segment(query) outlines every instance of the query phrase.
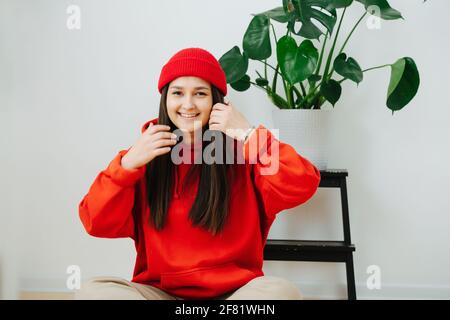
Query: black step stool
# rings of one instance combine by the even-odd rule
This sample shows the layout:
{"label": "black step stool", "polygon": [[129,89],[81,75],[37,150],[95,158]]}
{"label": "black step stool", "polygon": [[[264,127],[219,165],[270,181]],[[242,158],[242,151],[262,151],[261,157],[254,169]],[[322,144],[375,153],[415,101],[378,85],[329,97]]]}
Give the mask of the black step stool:
{"label": "black step stool", "polygon": [[264,260],[293,261],[335,262],[345,262],[346,266],[348,300],[356,300],[356,295],[354,271],[353,254],[355,247],[351,242],[346,178],[349,173],[345,170],[320,170],[321,180],[319,187],[326,188],[340,188],[343,224],[344,241],[323,241],[301,240],[288,240],[268,239],[264,249]]}

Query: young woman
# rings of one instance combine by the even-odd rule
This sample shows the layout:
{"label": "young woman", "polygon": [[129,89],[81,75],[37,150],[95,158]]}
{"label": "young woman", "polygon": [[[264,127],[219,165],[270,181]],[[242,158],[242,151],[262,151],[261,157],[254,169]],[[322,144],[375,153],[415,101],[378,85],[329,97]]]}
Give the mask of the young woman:
{"label": "young woman", "polygon": [[[316,167],[287,144],[280,141],[264,126],[252,127],[245,117],[230,103],[223,103],[227,92],[226,77],[217,60],[208,51],[198,48],[187,48],[176,53],[162,68],[158,85],[161,98],[158,118],[148,121],[142,126],[140,139],[127,150],[121,150],[105,169],[97,177],[79,205],[80,218],[87,232],[92,236],[108,238],[130,237],[134,240],[137,254],[132,281],[113,277],[98,277],[86,282],[76,294],[77,299],[300,299],[302,295],[295,285],[283,278],[264,275],[262,270],[264,246],[271,226],[280,211],[300,205],[310,199],[317,190],[320,180],[320,174]],[[219,161],[221,152],[229,156],[227,161]],[[216,161],[206,161],[207,155],[216,156]]]}

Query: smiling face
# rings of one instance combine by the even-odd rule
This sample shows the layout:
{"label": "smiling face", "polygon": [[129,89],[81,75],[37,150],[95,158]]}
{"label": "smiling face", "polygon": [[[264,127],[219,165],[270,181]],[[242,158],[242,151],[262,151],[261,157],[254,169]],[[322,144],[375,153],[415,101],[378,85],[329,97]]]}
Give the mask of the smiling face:
{"label": "smiling face", "polygon": [[185,132],[189,133],[188,138],[193,135],[194,131],[202,128],[208,124],[213,102],[211,87],[210,83],[198,77],[187,76],[185,77],[179,77],[171,82],[168,89],[166,102],[168,115],[170,119],[177,127]]}

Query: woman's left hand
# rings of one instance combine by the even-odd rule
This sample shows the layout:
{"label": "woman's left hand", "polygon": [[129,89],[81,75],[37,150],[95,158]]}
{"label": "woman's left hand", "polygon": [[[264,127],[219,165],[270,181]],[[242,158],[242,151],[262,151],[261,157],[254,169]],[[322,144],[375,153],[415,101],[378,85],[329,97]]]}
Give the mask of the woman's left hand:
{"label": "woman's left hand", "polygon": [[245,117],[229,102],[225,102],[225,104],[217,103],[214,105],[210,114],[209,125],[209,130],[217,130],[222,132],[228,135],[232,138],[237,140],[242,141],[247,130],[252,127]]}

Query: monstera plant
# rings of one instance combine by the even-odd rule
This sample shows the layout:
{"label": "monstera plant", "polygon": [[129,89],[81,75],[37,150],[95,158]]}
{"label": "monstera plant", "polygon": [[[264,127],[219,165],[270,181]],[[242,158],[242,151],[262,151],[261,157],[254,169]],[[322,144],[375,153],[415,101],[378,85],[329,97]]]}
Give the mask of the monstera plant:
{"label": "monstera plant", "polygon": [[[387,106],[393,113],[405,107],[417,93],[420,81],[418,69],[413,59],[409,57],[403,57],[393,63],[369,68],[363,70],[355,58],[350,56],[346,49],[346,45],[357,28],[369,13],[385,20],[403,19],[401,13],[390,6],[387,0],[282,0],[282,6],[254,15],[243,37],[242,50],[236,45],[218,60],[226,73],[227,81],[234,90],[245,91],[252,85],[264,90],[274,105],[281,109],[319,109],[327,101],[334,106],[341,96],[343,82],[349,80],[359,84],[367,71],[382,68],[390,68],[391,74],[387,92]],[[339,48],[337,45],[346,10],[352,5],[362,5],[363,12]],[[259,72],[253,81],[248,73],[249,59],[261,62],[264,71]],[[286,25],[286,33],[279,39],[276,34],[273,21]],[[276,54],[276,67],[268,62],[274,50]],[[277,93],[277,81],[281,81],[284,93]],[[272,48],[271,33],[276,44],[276,48]],[[268,69],[269,67],[273,75],[269,80]]]}

